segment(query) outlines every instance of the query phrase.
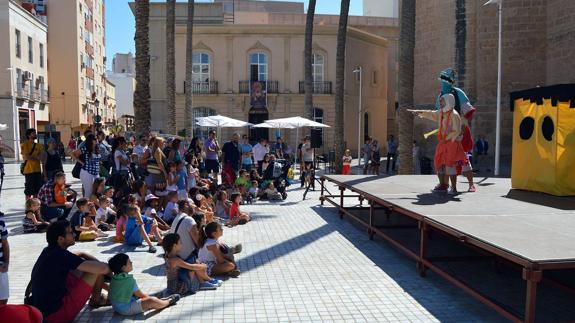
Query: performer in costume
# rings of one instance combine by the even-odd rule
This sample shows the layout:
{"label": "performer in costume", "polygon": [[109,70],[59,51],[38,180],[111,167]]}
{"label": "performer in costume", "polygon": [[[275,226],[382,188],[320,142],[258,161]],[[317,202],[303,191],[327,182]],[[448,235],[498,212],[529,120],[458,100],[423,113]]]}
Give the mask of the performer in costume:
{"label": "performer in costume", "polygon": [[454,110],[455,102],[454,95],[449,93],[441,96],[439,100],[440,105],[440,109],[435,111],[429,110],[408,110],[418,116],[424,118],[438,122],[438,144],[436,148],[434,161],[439,180],[439,184],[434,190],[445,187],[449,187],[449,180],[451,180],[451,188],[448,194],[457,194],[457,167],[465,165],[469,163],[466,153],[462,145],[462,123],[461,118],[458,112]]}
{"label": "performer in costume", "polygon": [[[454,110],[461,116],[462,131],[461,142],[465,152],[471,152],[473,149],[473,140],[469,124],[476,110],[471,104],[467,96],[463,90],[454,86],[456,78],[455,71],[451,68],[443,70],[440,74],[439,79],[441,82],[441,91],[437,98],[436,105],[436,109],[439,110],[440,106],[439,101],[441,96],[448,93],[453,95],[455,100]],[[473,170],[470,161],[465,165],[461,165],[458,169],[458,174],[463,174],[468,179],[469,185],[468,192],[475,192],[476,190],[473,179]],[[446,186],[439,186],[435,188],[438,191],[444,191],[449,188]]]}

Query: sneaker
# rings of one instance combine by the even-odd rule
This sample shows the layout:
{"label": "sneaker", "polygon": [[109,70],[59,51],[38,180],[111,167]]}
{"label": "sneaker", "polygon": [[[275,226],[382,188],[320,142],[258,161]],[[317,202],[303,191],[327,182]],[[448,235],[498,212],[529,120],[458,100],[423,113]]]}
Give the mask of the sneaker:
{"label": "sneaker", "polygon": [[149,246],[148,251],[150,253],[156,253],[157,251],[157,249],[153,246]]}
{"label": "sneaker", "polygon": [[168,300],[169,302],[169,306],[175,305],[180,299],[181,298],[180,294],[173,294],[167,297],[161,299],[164,300]]}
{"label": "sneaker", "polygon": [[205,282],[200,284],[199,290],[213,290],[217,289],[218,286],[209,282]]}
{"label": "sneaker", "polygon": [[476,188],[475,185],[473,185],[469,187],[468,192],[476,192]]}
{"label": "sneaker", "polygon": [[235,278],[239,276],[242,273],[237,269],[235,269],[231,271],[228,274],[228,276]]}
{"label": "sneaker", "polygon": [[451,195],[457,195],[458,193],[458,191],[452,187],[452,188],[449,189],[448,194]]}
{"label": "sneaker", "polygon": [[224,281],[217,279],[214,278],[207,282],[213,285],[217,285],[215,286],[219,287],[224,283],[222,282]]}
{"label": "sneaker", "polygon": [[436,192],[446,192],[448,190],[448,186],[439,184],[431,191]]}
{"label": "sneaker", "polygon": [[240,243],[236,244],[233,248],[233,254],[236,254],[241,252],[242,250],[242,245],[243,244]]}

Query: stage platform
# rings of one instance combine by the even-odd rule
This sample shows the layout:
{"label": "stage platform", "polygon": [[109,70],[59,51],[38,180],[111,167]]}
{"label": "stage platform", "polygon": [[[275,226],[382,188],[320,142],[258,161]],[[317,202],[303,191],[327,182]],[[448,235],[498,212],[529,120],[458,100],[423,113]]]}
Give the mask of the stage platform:
{"label": "stage platform", "polygon": [[[511,320],[531,322],[535,321],[535,309],[537,285],[542,279],[544,270],[575,269],[575,198],[556,197],[539,193],[512,190],[510,179],[500,178],[478,178],[477,193],[464,192],[454,196],[443,193],[432,193],[431,189],[437,184],[437,177],[428,175],[380,177],[359,175],[322,175],[322,205],[325,200],[338,207],[341,217],[345,214],[365,225],[370,236],[377,234],[416,260],[421,274],[430,269],[467,291]],[[428,233],[435,230],[450,236],[464,244],[487,254],[502,258],[521,267],[523,278],[526,282],[526,300],[524,317],[519,317],[471,288],[442,270],[427,258]],[[383,209],[386,215],[396,213],[409,218],[417,223],[420,245],[418,251],[408,248],[375,224],[376,218],[380,213],[375,210]],[[326,194],[324,188],[333,189],[326,181],[335,184],[339,190],[339,195]],[[367,201],[366,207],[349,205],[349,198],[359,199],[360,205]],[[370,209],[367,218],[358,216],[357,209]],[[459,190],[467,189],[467,184],[460,181]]]}

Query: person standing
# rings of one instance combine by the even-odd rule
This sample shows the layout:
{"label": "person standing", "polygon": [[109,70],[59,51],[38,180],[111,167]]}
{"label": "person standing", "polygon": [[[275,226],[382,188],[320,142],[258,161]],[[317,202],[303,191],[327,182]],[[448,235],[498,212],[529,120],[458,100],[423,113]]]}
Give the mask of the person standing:
{"label": "person standing", "polygon": [[92,194],[92,188],[94,180],[99,177],[101,156],[99,152],[97,139],[92,133],[86,137],[83,145],[80,145],[80,149],[76,150],[73,155],[75,159],[79,161],[82,165],[80,173],[80,180],[81,180],[85,198],[90,198]]}
{"label": "person standing", "polygon": [[366,135],[365,139],[364,144],[362,148],[364,163],[363,171],[363,175],[367,175],[371,159],[371,155],[372,151],[371,146],[372,138]]}
{"label": "person standing", "polygon": [[25,137],[26,135],[26,141],[21,144],[21,151],[24,162],[23,173],[25,177],[25,191],[26,199],[36,197],[42,185],[43,177],[42,179],[41,163],[43,152],[42,145],[37,143],[36,142],[37,136],[36,129],[32,128],[26,130]]}
{"label": "person standing", "polygon": [[110,144],[108,142],[105,134],[103,131],[99,130],[97,133],[98,146],[98,150],[101,156],[101,161],[100,165],[103,169],[101,175],[105,177],[109,177],[110,172],[110,168],[112,167],[111,148]]}
{"label": "person standing", "polygon": [[231,140],[225,143],[222,148],[222,157],[223,167],[231,167],[237,176],[240,169],[241,160],[241,156],[239,147],[239,143],[240,135],[237,133],[233,133]]}
{"label": "person standing", "polygon": [[396,162],[398,145],[393,135],[390,135],[387,142],[387,158],[386,169],[386,173],[389,174],[390,164],[390,160],[392,160],[391,164],[391,168],[392,172],[396,172]]}
{"label": "person standing", "polygon": [[8,232],[4,221],[0,219],[0,305],[8,304],[7,303],[9,296],[9,284],[8,273],[10,258],[10,249],[8,241]]}
{"label": "person standing", "polygon": [[[0,199],[1,201],[1,196],[3,183],[4,179],[5,172],[4,167],[5,160],[2,153],[3,142],[3,138],[0,134]],[[0,216],[4,216],[4,214],[1,210],[1,208],[0,209]],[[0,206],[1,207],[1,203]]]}
{"label": "person standing", "polygon": [[48,141],[48,147],[44,156],[43,160],[44,178],[43,176],[44,182],[51,180],[56,172],[63,171],[62,159],[57,149],[56,142],[54,138],[50,138]]}
{"label": "person standing", "polygon": [[287,147],[282,138],[281,137],[277,137],[276,142],[274,145],[274,152],[277,158],[282,159],[284,159],[284,154]]}
{"label": "person standing", "polygon": [[206,155],[205,160],[205,168],[208,175],[213,172],[214,179],[216,183],[220,169],[220,166],[218,158],[220,152],[220,148],[216,136],[216,130],[210,130],[209,133],[208,138],[205,142]]}
{"label": "person standing", "polygon": [[371,165],[372,173],[375,175],[379,175],[379,169],[381,162],[381,157],[380,148],[379,144],[377,140],[373,140],[372,143],[371,161]]}
{"label": "person standing", "polygon": [[480,135],[475,143],[475,150],[476,158],[477,156],[475,163],[478,171],[479,170],[479,166],[478,168],[477,165],[481,165],[483,162],[488,153],[489,145],[489,144],[483,135]]}
{"label": "person standing", "polygon": [[140,135],[139,139],[139,143],[133,148],[133,153],[135,153],[138,157],[139,160],[141,160],[145,152],[148,148],[148,137],[145,135]]}
{"label": "person standing", "polygon": [[252,147],[249,143],[249,140],[247,135],[243,135],[242,138],[242,142],[239,146],[239,148],[242,158],[242,168],[248,170],[246,171],[251,172],[252,164],[252,158],[253,154],[252,151]]}
{"label": "person standing", "polygon": [[269,153],[269,147],[266,139],[265,138],[261,138],[258,144],[256,144],[253,148],[253,156],[258,168],[258,172],[262,175],[262,164],[265,157],[265,155]]}

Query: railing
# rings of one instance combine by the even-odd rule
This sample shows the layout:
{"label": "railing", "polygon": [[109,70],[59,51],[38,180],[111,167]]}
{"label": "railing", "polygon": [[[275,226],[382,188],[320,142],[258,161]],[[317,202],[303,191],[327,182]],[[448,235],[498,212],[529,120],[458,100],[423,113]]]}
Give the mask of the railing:
{"label": "railing", "polygon": [[[332,82],[330,81],[323,81],[321,82],[313,82],[313,93],[316,94],[332,94]],[[305,81],[300,81],[299,84],[299,93],[304,95],[305,91]]]}
{"label": "railing", "polygon": [[40,101],[40,90],[38,89],[33,89],[31,93],[31,97],[30,99],[34,101]]}
{"label": "railing", "polygon": [[48,90],[46,89],[40,89],[40,102],[45,103],[47,103],[49,99]]}
{"label": "railing", "polygon": [[[270,94],[275,94],[279,93],[279,82],[277,81],[261,81],[266,83],[267,85],[267,93]],[[250,93],[250,81],[239,81],[239,93]]]}
{"label": "railing", "polygon": [[[205,82],[192,82],[192,93],[195,94],[218,94],[218,81],[209,81]],[[186,93],[186,83],[184,80],[184,93]]]}
{"label": "railing", "polygon": [[23,84],[17,88],[17,97],[22,98],[29,98],[30,96],[30,88],[28,84]]}

